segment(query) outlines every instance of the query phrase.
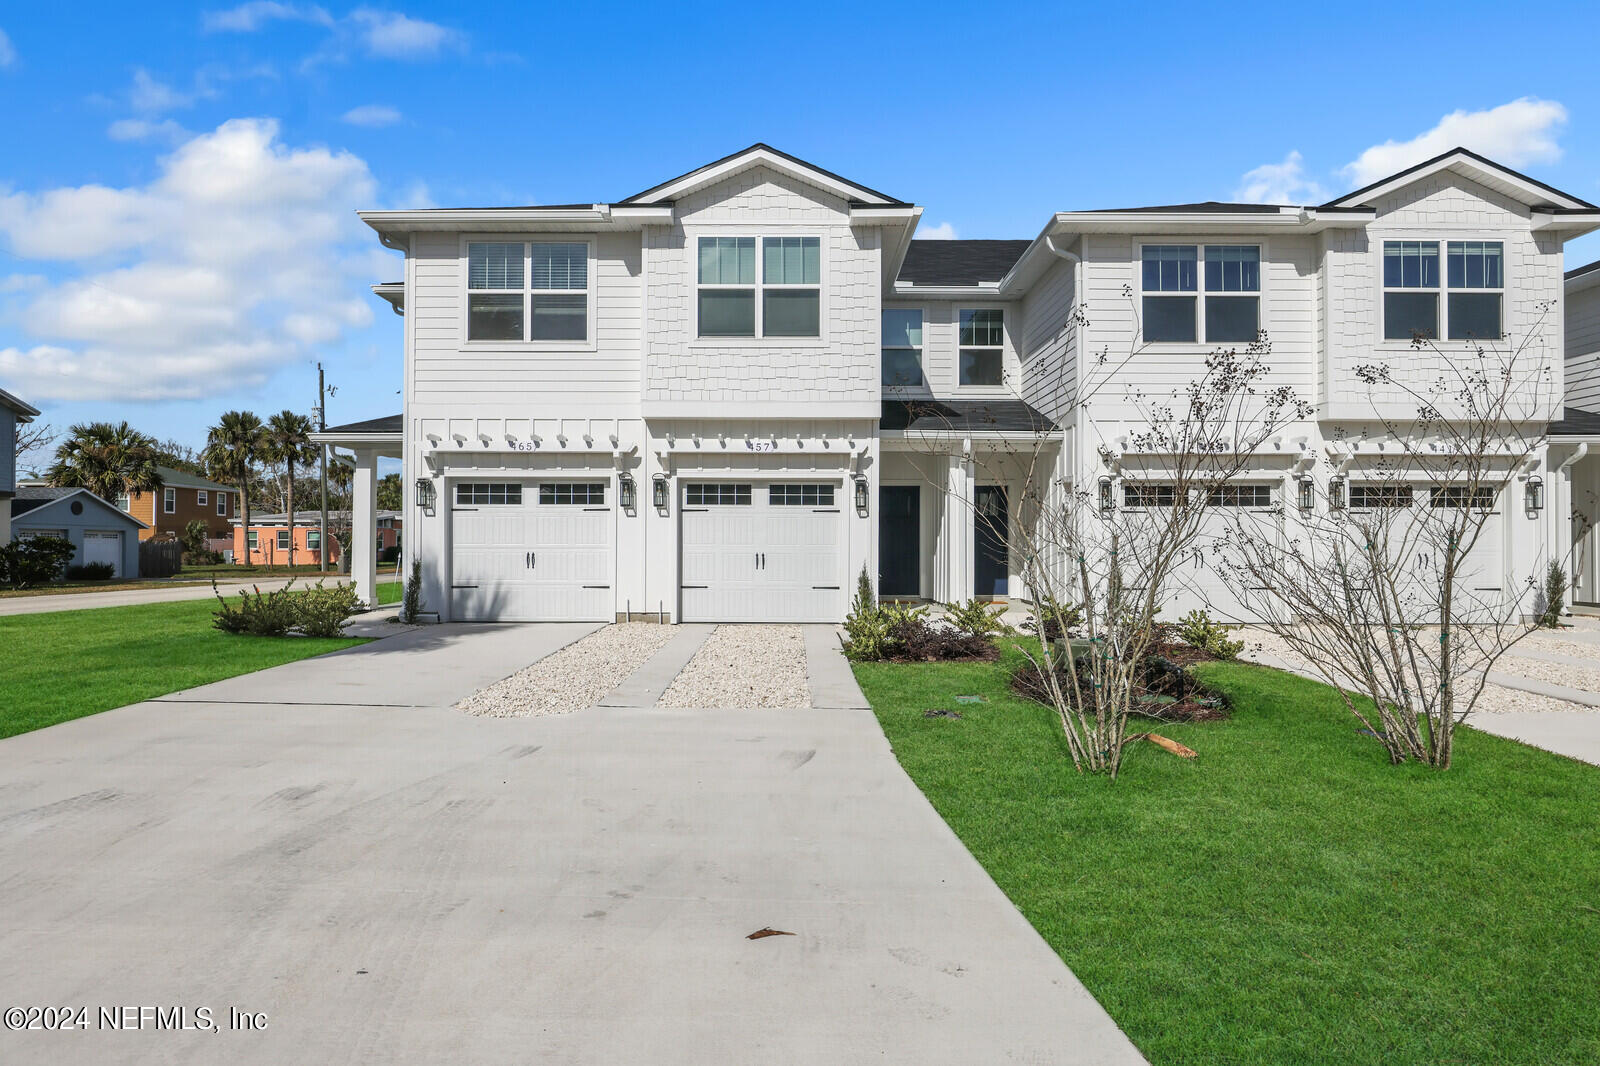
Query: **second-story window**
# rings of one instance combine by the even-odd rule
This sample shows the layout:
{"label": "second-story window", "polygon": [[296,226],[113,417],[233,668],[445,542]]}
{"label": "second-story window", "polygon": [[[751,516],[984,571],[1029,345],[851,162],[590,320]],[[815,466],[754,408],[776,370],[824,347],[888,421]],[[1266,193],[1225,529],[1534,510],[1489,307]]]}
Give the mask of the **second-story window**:
{"label": "second-story window", "polygon": [[1439,250],[1437,241],[1386,241],[1384,245],[1383,261],[1384,309],[1384,339],[1409,340],[1415,336],[1439,338]]}
{"label": "second-story window", "polygon": [[208,494],[206,490],[197,490],[197,498],[196,502],[198,506],[205,506],[208,502]]}
{"label": "second-story window", "polygon": [[[1503,335],[1502,309],[1504,292],[1503,243],[1496,241],[1443,241],[1446,269],[1440,277],[1440,241],[1386,241],[1383,248],[1384,340],[1410,340],[1414,337],[1495,340]],[[1441,289],[1448,295],[1441,309]]]}
{"label": "second-story window", "polygon": [[163,490],[163,513],[172,514],[176,512],[176,489],[168,487]]}
{"label": "second-story window", "polygon": [[703,338],[820,337],[820,239],[815,237],[769,237],[761,239],[759,282],[757,267],[757,239],[753,237],[700,237],[697,249],[697,295],[698,335]]}
{"label": "second-story window", "polygon": [[882,385],[913,388],[922,385],[923,377],[921,364],[923,319],[921,310],[888,309],[882,312]]}
{"label": "second-story window", "polygon": [[587,340],[589,271],[587,243],[579,242],[470,242],[468,246],[468,339],[472,341],[554,342]]}
{"label": "second-story window", "polygon": [[228,493],[218,493],[216,502],[217,514],[220,516],[227,516],[227,511]]}
{"label": "second-story window", "polygon": [[999,309],[961,309],[959,313],[959,384],[963,386],[998,386],[1003,384],[1003,360],[1004,326],[1003,311]]}
{"label": "second-story window", "polygon": [[[1260,247],[1251,245],[1145,245],[1141,256],[1142,328],[1144,341],[1217,344],[1248,343],[1256,340],[1260,326]],[[1199,299],[1204,293],[1203,315]]]}
{"label": "second-story window", "polygon": [[1503,263],[1503,242],[1475,241],[1451,241],[1446,244],[1447,274],[1447,336],[1451,339],[1474,339],[1497,340],[1502,337]]}

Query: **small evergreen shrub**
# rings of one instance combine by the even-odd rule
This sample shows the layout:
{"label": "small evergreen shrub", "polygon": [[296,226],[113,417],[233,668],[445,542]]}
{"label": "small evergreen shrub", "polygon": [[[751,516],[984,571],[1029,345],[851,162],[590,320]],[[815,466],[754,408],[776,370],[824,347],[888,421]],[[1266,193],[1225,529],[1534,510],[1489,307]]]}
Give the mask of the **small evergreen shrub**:
{"label": "small evergreen shrub", "polygon": [[844,623],[846,634],[844,649],[846,656],[853,661],[877,661],[883,658],[889,627],[888,620],[877,603],[870,577],[864,565],[858,579],[856,594]]}
{"label": "small evergreen shrub", "polygon": [[292,581],[281,589],[264,593],[256,586],[254,594],[249,590],[241,590],[238,606],[231,605],[221,594],[213,577],[212,586],[221,608],[214,614],[214,627],[226,633],[262,636],[285,636],[298,622],[298,593],[292,591]]}
{"label": "small evergreen shrub", "polygon": [[413,560],[403,593],[401,609],[399,613],[400,620],[408,624],[413,624],[417,621],[425,606],[422,596],[422,570],[420,560]]}
{"label": "small evergreen shrub", "polygon": [[1194,610],[1185,615],[1176,626],[1176,636],[1184,643],[1217,659],[1233,661],[1244,647],[1244,641],[1236,641],[1229,638],[1230,627],[1214,621],[1205,610]]}
{"label": "small evergreen shrub", "polygon": [[304,635],[314,637],[340,637],[348,619],[360,611],[362,606],[353,583],[327,586],[320,582],[298,594],[297,609],[297,626]]}
{"label": "small evergreen shrub", "polygon": [[1557,628],[1561,625],[1560,617],[1564,607],[1568,584],[1566,569],[1559,562],[1551,562],[1548,567],[1542,594],[1544,606],[1537,620],[1539,626],[1545,628]]}
{"label": "small evergreen shrub", "polygon": [[963,603],[944,603],[947,621],[958,630],[970,636],[985,638],[1010,631],[1010,627],[1000,620],[1006,608],[1004,604],[992,604],[972,597]]}

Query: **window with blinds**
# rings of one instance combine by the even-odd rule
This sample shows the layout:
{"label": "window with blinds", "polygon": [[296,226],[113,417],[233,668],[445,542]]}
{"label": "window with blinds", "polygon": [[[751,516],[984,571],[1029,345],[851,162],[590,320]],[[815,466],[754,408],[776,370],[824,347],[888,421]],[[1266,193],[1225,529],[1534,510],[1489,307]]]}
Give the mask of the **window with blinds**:
{"label": "window with blinds", "polygon": [[697,244],[697,302],[698,336],[705,338],[820,337],[820,284],[821,262],[820,237],[761,237],[759,270],[757,237],[699,237]]}
{"label": "window with blinds", "polygon": [[591,274],[588,242],[468,242],[468,340],[473,341],[554,342],[587,341]]}

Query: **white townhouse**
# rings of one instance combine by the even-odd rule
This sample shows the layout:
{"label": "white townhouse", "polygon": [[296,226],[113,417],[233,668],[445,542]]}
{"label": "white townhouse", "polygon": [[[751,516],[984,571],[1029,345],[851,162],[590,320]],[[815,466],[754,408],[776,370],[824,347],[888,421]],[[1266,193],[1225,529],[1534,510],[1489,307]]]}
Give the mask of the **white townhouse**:
{"label": "white townhouse", "polygon": [[[1395,453],[1379,422],[1416,413],[1400,387],[1373,394],[1355,368],[1379,361],[1420,389],[1439,375],[1441,357],[1412,349],[1414,332],[1435,336],[1446,352],[1477,337],[1523,338],[1555,387],[1527,404],[1532,425],[1562,418],[1563,241],[1600,227],[1600,209],[1460,148],[1320,207],[1211,203],[1055,214],[1032,241],[915,241],[920,208],[760,144],[619,201],[580,205],[362,212],[384,245],[405,254],[404,281],[373,287],[405,320],[403,415],[329,430],[318,438],[355,452],[356,546],[369,545],[376,457],[403,454],[409,556],[422,562],[426,608],[442,620],[838,621],[844,614],[863,566],[886,596],[947,600],[1024,595],[1011,524],[1029,521],[1027,500],[1077,488],[1107,506],[1140,507],[1159,497],[1155,457],[1137,455],[1138,391],[1166,392],[1197,377],[1209,351],[1269,337],[1273,374],[1316,405],[1316,415],[1270,442],[1222,504],[1272,513],[1289,536],[1302,507],[1430,506],[1425,483],[1378,498]],[[1519,596],[1537,563],[1568,550],[1571,527],[1535,492],[1582,442],[1566,439],[1506,478],[1474,580]],[[1227,614],[1227,597],[1199,552],[1174,611],[1205,599]],[[1105,384],[1099,353],[1133,354]],[[356,576],[371,589],[371,562],[361,559]]]}

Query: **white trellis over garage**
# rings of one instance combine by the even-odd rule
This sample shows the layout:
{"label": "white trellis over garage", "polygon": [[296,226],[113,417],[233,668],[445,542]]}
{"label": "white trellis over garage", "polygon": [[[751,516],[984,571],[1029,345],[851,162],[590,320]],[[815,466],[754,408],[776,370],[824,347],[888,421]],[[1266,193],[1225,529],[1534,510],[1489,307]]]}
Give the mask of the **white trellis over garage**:
{"label": "white trellis over garage", "polygon": [[[378,458],[401,458],[403,445],[403,416],[392,416],[332,427],[312,435],[312,442],[334,448],[333,458],[352,468],[351,544],[347,546],[351,575],[361,600],[369,606],[376,606],[377,524],[376,490]],[[352,455],[341,455],[339,449],[348,450]]]}

